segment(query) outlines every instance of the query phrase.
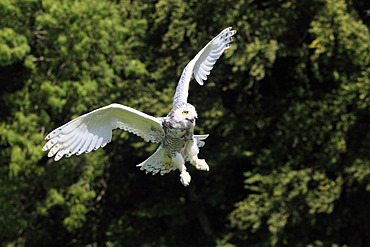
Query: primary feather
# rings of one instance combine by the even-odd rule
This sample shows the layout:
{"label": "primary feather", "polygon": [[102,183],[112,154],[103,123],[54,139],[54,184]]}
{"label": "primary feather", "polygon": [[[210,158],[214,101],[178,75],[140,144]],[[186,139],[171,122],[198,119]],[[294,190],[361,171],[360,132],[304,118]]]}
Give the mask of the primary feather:
{"label": "primary feather", "polygon": [[222,31],[205,46],[187,65],[184,69],[179,80],[173,102],[173,106],[174,105],[187,102],[188,95],[189,85],[192,75],[194,75],[195,80],[201,85],[203,85],[203,81],[207,80],[207,77],[212,69],[217,60],[223,53],[225,49],[229,48],[234,36],[236,31],[229,27]]}

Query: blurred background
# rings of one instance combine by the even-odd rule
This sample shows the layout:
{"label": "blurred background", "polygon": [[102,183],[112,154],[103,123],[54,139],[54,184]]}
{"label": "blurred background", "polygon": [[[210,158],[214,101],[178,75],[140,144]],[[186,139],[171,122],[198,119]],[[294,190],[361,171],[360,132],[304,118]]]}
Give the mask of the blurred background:
{"label": "blurred background", "polygon": [[[2,0],[0,6],[0,246],[124,246],[135,247],[202,246],[231,247],[246,246],[369,247],[370,242],[370,2],[366,0],[246,0],[210,1],[184,0],[110,1],[86,0]],[[55,128],[82,114],[114,102],[126,105],[157,117],[164,116],[169,112],[176,85],[183,68],[207,42],[229,25],[238,31],[232,46],[217,62],[204,88],[191,81],[189,100],[197,109],[199,117],[196,128],[198,134],[210,134],[199,156],[206,159],[210,167],[210,172],[201,172],[188,165],[192,180],[187,189],[180,183],[178,172],[153,176],[140,171],[136,166],[154,152],[156,145],[146,143],[138,137],[120,130],[113,131],[113,141],[103,149],[55,162],[41,151],[45,135]]]}

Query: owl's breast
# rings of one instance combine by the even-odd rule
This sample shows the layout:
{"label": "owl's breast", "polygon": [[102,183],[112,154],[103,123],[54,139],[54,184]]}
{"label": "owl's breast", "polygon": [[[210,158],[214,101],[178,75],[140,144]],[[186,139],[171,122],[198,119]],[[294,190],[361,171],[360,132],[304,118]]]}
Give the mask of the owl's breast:
{"label": "owl's breast", "polygon": [[166,121],[163,125],[164,130],[165,134],[165,137],[163,141],[163,145],[167,152],[169,156],[173,156],[176,152],[181,152],[181,151],[185,146],[187,142],[193,138],[194,128],[191,126],[189,127],[182,124],[176,123],[166,123]]}

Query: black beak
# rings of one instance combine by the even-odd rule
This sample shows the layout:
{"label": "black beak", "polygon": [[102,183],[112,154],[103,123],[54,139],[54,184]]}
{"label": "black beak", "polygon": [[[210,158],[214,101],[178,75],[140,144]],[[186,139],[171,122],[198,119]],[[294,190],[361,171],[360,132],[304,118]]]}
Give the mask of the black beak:
{"label": "black beak", "polygon": [[191,121],[189,122],[194,123],[195,119],[194,118],[192,119],[186,118],[186,120]]}

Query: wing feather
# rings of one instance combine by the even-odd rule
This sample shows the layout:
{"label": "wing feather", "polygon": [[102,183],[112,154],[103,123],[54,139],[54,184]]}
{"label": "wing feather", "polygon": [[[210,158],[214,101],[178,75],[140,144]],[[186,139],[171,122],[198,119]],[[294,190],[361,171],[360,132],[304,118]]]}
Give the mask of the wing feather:
{"label": "wing feather", "polygon": [[190,80],[193,74],[195,79],[200,85],[203,85],[203,81],[207,80],[207,77],[212,69],[218,58],[223,54],[224,50],[230,47],[230,42],[232,42],[233,38],[232,36],[237,32],[230,27],[228,27],[221,32],[206,45],[187,65],[184,69],[179,80],[173,102],[173,105],[179,104],[187,101]]}
{"label": "wing feather", "polygon": [[[72,146],[70,151],[71,155],[76,154],[84,144],[88,136],[88,131],[85,129],[83,129],[79,135],[78,139],[75,143],[74,146]],[[82,132],[83,130],[83,134]]]}
{"label": "wing feather", "polygon": [[99,146],[100,148],[103,141],[103,137],[99,137],[96,144],[94,149],[96,150],[97,148],[98,150]]}
{"label": "wing feather", "polygon": [[204,62],[203,65],[208,67],[208,68],[212,69],[213,63],[214,60],[212,60],[208,57]]}
{"label": "wing feather", "polygon": [[68,151],[68,150],[64,148],[65,149],[60,149],[55,156],[54,160],[57,161],[59,161]]}
{"label": "wing feather", "polygon": [[92,133],[88,133],[86,141],[78,153],[75,154],[78,155],[79,155],[85,152],[86,152],[86,151],[90,145],[93,138],[93,134]]}
{"label": "wing feather", "polygon": [[98,137],[97,135],[94,135],[91,142],[89,147],[87,151],[87,153],[91,152],[94,148],[96,144]]}
{"label": "wing feather", "polygon": [[54,147],[55,142],[56,141],[52,139],[48,141],[44,146],[42,150],[42,151],[46,151],[52,147],[53,145]]}
{"label": "wing feather", "polygon": [[79,128],[73,131],[74,134],[71,137],[70,139],[66,140],[66,142],[61,142],[61,146],[63,147],[67,147],[72,149],[72,145],[74,145],[74,143],[78,141],[79,135],[79,131],[81,131],[81,128]]}
{"label": "wing feather", "polygon": [[61,144],[59,143],[56,144],[56,145],[52,147],[48,154],[48,157],[52,157],[60,148]]}
{"label": "wing feather", "polygon": [[162,119],[153,117],[129,107],[118,104],[113,104],[100,108],[79,117],[52,131],[45,139],[48,140],[42,150],[45,151],[49,150],[48,157],[55,156],[56,162],[64,156],[69,157],[74,154],[80,155],[85,152],[87,153],[93,150],[104,146],[112,140],[112,129],[120,128],[135,134],[141,137],[146,141],[157,142],[161,142],[164,137],[164,132],[162,126]]}
{"label": "wing feather", "polygon": [[71,139],[75,134],[72,130],[71,132],[70,132],[66,134],[59,134],[57,138],[53,138],[49,141],[55,140],[54,141],[58,140],[59,142],[63,143]]}
{"label": "wing feather", "polygon": [[112,133],[106,129],[105,130],[103,133],[103,138],[102,147],[103,147],[109,143],[111,139]]}
{"label": "wing feather", "polygon": [[207,75],[211,74],[210,73],[211,68],[212,70],[212,66],[207,63],[208,61],[209,60],[205,60],[204,63],[199,67],[201,68],[206,71],[207,71]]}
{"label": "wing feather", "polygon": [[65,135],[71,132],[79,125],[79,121],[75,121],[78,119],[75,119],[58,128],[53,131],[48,135],[47,135],[45,139],[48,140],[53,138],[61,134]]}
{"label": "wing feather", "polygon": [[[88,144],[86,146],[86,150],[83,152],[87,153],[91,152],[94,147],[95,147],[96,139],[94,139],[95,137],[95,132],[93,133],[94,132],[89,132],[89,140],[90,140]],[[94,129],[98,128],[97,127],[96,125],[97,123],[95,122],[91,124],[91,128]]]}
{"label": "wing feather", "polygon": [[65,144],[66,147],[70,147],[71,151],[72,152],[84,138],[84,136],[86,132],[86,128],[83,128],[83,126],[79,126],[79,128],[75,130],[74,131],[74,137],[67,141]]}

